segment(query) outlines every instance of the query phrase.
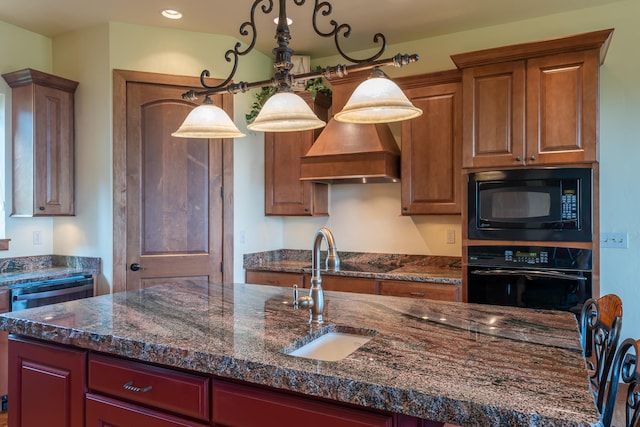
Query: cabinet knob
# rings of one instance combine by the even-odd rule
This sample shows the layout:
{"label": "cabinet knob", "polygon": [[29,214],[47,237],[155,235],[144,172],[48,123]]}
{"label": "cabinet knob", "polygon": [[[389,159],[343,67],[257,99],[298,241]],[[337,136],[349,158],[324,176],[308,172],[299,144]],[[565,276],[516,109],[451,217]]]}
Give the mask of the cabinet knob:
{"label": "cabinet knob", "polygon": [[520,156],[516,156],[515,158],[516,162],[517,160],[518,162],[522,160]]}
{"label": "cabinet knob", "polygon": [[44,206],[40,206],[38,209],[41,211],[45,211],[45,207]]}
{"label": "cabinet knob", "polygon": [[130,270],[133,271],[138,271],[142,268],[141,267],[139,263],[134,263],[130,265]]}
{"label": "cabinet knob", "polygon": [[533,155],[529,158],[533,161],[537,160],[537,157],[534,155]]}

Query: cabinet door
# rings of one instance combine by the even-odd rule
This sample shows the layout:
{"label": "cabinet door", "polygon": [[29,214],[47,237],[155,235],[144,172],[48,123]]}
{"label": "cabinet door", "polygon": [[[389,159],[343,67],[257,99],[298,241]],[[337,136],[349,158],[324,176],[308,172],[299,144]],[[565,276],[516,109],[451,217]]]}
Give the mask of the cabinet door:
{"label": "cabinet door", "polygon": [[228,426],[259,427],[271,426],[276,427],[296,427],[300,426],[311,427],[392,427],[394,418],[388,414],[381,414],[355,409],[272,391],[222,382],[213,382],[213,418],[215,423]]}
{"label": "cabinet door", "polygon": [[74,215],[74,94],[54,88],[39,86],[35,87],[35,167],[34,215]]}
{"label": "cabinet door", "polygon": [[456,285],[434,283],[403,281],[384,280],[379,282],[379,291],[380,295],[396,296],[429,299],[445,301],[461,301],[460,294],[460,286]]}
{"label": "cabinet door", "polygon": [[86,353],[83,351],[23,340],[19,338],[9,337],[9,376],[10,416],[9,427],[84,427],[84,396],[86,389]]}
{"label": "cabinet door", "polygon": [[303,274],[260,271],[247,271],[245,283],[255,284],[259,284],[275,286],[291,287],[295,284],[302,288],[305,282]]}
{"label": "cabinet door", "polygon": [[525,77],[525,61],[512,61],[467,68],[463,69],[463,168],[511,166],[524,165]]}
{"label": "cabinet door", "polygon": [[402,215],[423,214],[461,214],[461,146],[462,142],[461,103],[461,83],[449,83],[410,89],[405,92],[414,105],[423,110],[423,116],[402,123],[402,155],[401,159],[402,175],[401,185],[402,189]]}
{"label": "cabinet door", "polygon": [[555,55],[527,60],[527,139],[527,164],[549,164],[590,162],[597,161],[598,87],[599,59],[599,49]]}
{"label": "cabinet door", "polygon": [[265,133],[265,215],[301,215],[313,216],[328,215],[328,185],[306,181],[300,181],[300,159],[311,147],[314,140],[313,131],[299,132]]}
{"label": "cabinet door", "polygon": [[[301,157],[305,155],[311,147],[321,130],[309,130],[311,131],[266,133],[265,138],[265,215],[318,216],[328,216],[328,185],[300,180]],[[303,92],[299,95],[305,99],[312,109],[320,119],[327,121],[330,104],[330,99],[319,92],[314,101],[309,92]]]}
{"label": "cabinet door", "polygon": [[129,404],[105,397],[91,394],[86,394],[86,427],[140,427],[144,426],[163,427],[206,427],[206,425],[179,418],[174,416],[149,409]]}

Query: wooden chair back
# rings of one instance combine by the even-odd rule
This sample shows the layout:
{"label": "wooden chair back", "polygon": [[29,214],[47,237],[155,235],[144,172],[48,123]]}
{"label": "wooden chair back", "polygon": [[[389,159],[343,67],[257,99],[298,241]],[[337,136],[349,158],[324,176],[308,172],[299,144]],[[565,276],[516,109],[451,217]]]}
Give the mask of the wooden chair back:
{"label": "wooden chair back", "polygon": [[609,294],[596,299],[592,298],[586,301],[583,307],[581,317],[581,331],[582,347],[588,373],[590,378],[592,390],[598,410],[602,415],[604,408],[604,402],[606,383],[616,350],[622,325],[622,301],[616,294]]}
{"label": "wooden chair back", "polygon": [[604,410],[601,417],[602,423],[605,427],[610,427],[614,412],[619,385],[624,384],[628,385],[624,406],[625,420],[624,427],[640,427],[640,366],[638,362],[640,344],[640,340],[636,340],[629,338],[621,343],[618,350],[615,355],[611,369],[611,375],[608,384]]}

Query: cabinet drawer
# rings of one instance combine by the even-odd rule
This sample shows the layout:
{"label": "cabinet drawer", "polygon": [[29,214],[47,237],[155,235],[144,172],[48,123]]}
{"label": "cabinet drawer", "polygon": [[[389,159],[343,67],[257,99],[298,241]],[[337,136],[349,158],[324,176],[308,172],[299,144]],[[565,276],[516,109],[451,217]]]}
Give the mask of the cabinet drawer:
{"label": "cabinet drawer", "polygon": [[208,425],[182,419],[177,417],[152,410],[121,402],[117,400],[108,398],[102,396],[87,394],[85,401],[86,407],[86,427],[92,427],[107,426],[130,427],[152,426],[155,427],[205,427]]}
{"label": "cabinet drawer", "polygon": [[214,381],[213,386],[213,419],[216,425],[251,427],[261,427],[267,425],[277,425],[281,427],[295,427],[299,426],[312,427],[392,427],[393,419],[391,415],[375,413],[334,404],[316,401],[306,398],[289,395],[274,391],[257,389],[236,384]]}
{"label": "cabinet drawer", "polygon": [[330,291],[338,291],[371,294],[375,294],[375,280],[370,278],[350,277],[340,276],[325,275],[321,276],[323,289]]}
{"label": "cabinet drawer", "polygon": [[162,410],[207,421],[209,420],[210,382],[209,378],[196,375],[148,365],[136,362],[123,360],[101,355],[90,355],[88,368],[89,374],[89,387],[91,391],[158,408]]}
{"label": "cabinet drawer", "polygon": [[290,287],[296,284],[301,288],[304,287],[304,275],[302,274],[255,271],[246,271],[246,283],[267,285],[276,286]]}
{"label": "cabinet drawer", "polygon": [[447,301],[460,301],[460,286],[456,285],[418,282],[404,281],[394,281],[386,280],[379,283],[379,291],[380,295],[420,298]]}

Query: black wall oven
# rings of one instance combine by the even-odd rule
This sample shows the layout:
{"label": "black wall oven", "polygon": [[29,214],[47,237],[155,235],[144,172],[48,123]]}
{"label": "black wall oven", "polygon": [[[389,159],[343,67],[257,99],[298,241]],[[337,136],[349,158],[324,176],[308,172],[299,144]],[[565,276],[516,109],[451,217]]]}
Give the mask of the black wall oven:
{"label": "black wall oven", "polygon": [[529,246],[470,246],[468,250],[468,266],[467,288],[469,302],[475,303],[570,311],[579,316],[584,301],[592,296],[592,251],[588,249]]}
{"label": "black wall oven", "polygon": [[588,168],[537,168],[533,169],[504,170],[469,173],[468,190],[468,235],[469,239],[488,240],[542,241],[563,241],[592,242],[592,170]]}

